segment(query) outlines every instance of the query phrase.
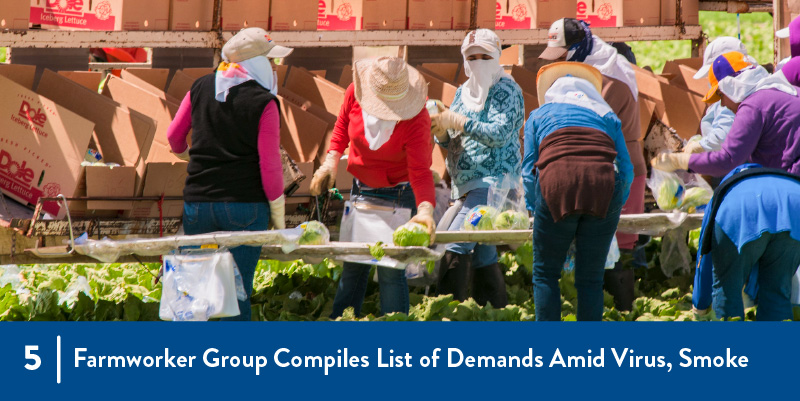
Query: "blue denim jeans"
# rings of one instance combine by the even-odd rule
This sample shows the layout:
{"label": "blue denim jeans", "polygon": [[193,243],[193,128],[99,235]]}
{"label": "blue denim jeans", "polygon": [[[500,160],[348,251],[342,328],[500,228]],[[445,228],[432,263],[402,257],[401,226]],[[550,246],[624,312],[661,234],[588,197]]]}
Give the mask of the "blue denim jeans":
{"label": "blue denim jeans", "polygon": [[[219,231],[260,231],[268,229],[270,211],[268,203],[207,202],[184,202],[184,209],[183,226],[186,234],[191,235],[201,234]],[[241,246],[230,249],[242,276],[248,299],[244,301],[238,301],[241,315],[220,320],[251,321],[251,311],[250,298],[253,288],[254,275],[261,251],[260,247]]]}
{"label": "blue denim jeans", "polygon": [[720,228],[719,225],[715,225],[712,239],[714,244],[711,255],[713,267],[712,299],[715,313],[718,318],[744,317],[744,308],[742,296],[742,289],[754,266],[758,265],[757,320],[762,321],[777,321],[793,319],[792,306],[790,300],[793,277],[800,262],[800,242],[792,238],[789,232],[776,233],[764,233],[760,238],[745,244],[739,253],[738,248]]}
{"label": "blue denim jeans", "polygon": [[[345,262],[334,300],[332,313],[330,317],[334,319],[341,316],[346,308],[352,306],[356,316],[359,316],[364,299],[370,272],[372,265],[360,263]],[[381,314],[396,312],[409,313],[409,301],[408,286],[404,270],[385,267],[377,267],[380,296]],[[416,211],[415,197],[409,184],[403,184],[388,188],[373,189],[366,187],[355,179],[351,194],[352,198],[358,195],[387,200],[397,200],[397,207],[411,208],[413,215]]]}
{"label": "blue denim jeans", "polygon": [[612,239],[616,231],[623,204],[622,199],[622,185],[618,178],[615,185],[614,193],[605,218],[582,214],[573,214],[565,216],[561,221],[555,222],[546,203],[542,197],[539,186],[536,187],[538,201],[535,210],[533,235],[534,255],[533,278],[535,313],[537,321],[559,321],[561,317],[561,297],[559,281],[568,250],[574,238],[576,242],[575,275],[575,286],[577,290],[577,319],[584,321],[598,321],[602,319],[603,309],[603,289],[604,267]]}
{"label": "blue denim jeans", "polygon": [[[488,266],[497,263],[498,255],[495,246],[473,243],[454,243],[446,245],[446,250],[462,255],[471,254],[471,267],[476,268]],[[467,215],[471,209],[477,206],[487,204],[488,196],[488,188],[478,188],[467,193],[462,207],[447,230],[450,231],[461,231]]]}

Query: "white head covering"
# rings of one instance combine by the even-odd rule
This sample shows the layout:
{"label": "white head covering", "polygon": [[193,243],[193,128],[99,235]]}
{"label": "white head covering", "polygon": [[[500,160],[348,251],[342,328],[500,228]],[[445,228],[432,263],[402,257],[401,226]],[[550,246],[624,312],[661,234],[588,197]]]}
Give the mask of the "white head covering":
{"label": "white head covering", "polygon": [[771,75],[762,67],[757,65],[742,72],[737,76],[730,76],[722,79],[719,83],[718,89],[729,98],[736,103],[740,103],[753,94],[758,91],[766,89],[776,89],[795,96],[797,95],[797,91],[795,87],[791,85],[782,72],[778,72]]}
{"label": "white head covering", "polygon": [[[595,67],[604,75],[621,81],[627,84],[633,94],[634,98],[638,100],[638,87],[635,73],[629,61],[619,54],[616,49],[596,36],[593,36],[593,46],[592,53],[583,61],[586,63]],[[568,61],[572,56],[574,50],[571,50],[567,56]]]}
{"label": "white head covering", "polygon": [[746,48],[740,40],[734,37],[725,36],[721,36],[710,42],[704,53],[703,59],[704,59],[703,65],[694,76],[694,79],[701,79],[707,77],[714,61],[720,56],[726,53],[733,52],[739,52],[746,56],[744,59],[752,64],[758,64],[755,60],[747,54]]}
{"label": "white head covering", "polygon": [[571,104],[591,110],[602,117],[609,113],[613,112],[609,105],[605,101],[592,83],[584,79],[570,76],[566,76],[556,80],[550,88],[545,94],[545,103],[554,103]]}
{"label": "white head covering", "polygon": [[[464,60],[465,73],[469,78],[463,85],[461,92],[461,101],[468,110],[476,112],[483,110],[490,90],[503,76],[507,76],[499,63],[502,50],[498,36],[492,31],[488,29],[479,29],[469,33],[462,44],[461,49]],[[467,57],[476,54],[487,54],[493,58],[490,60],[476,60],[468,61]]]}
{"label": "white head covering", "polygon": [[231,63],[226,59],[221,63],[216,72],[215,91],[215,100],[222,102],[226,101],[230,89],[247,81],[254,80],[263,87],[268,90],[274,95],[278,94],[277,75],[273,70],[269,61],[265,56],[258,56],[236,63]]}
{"label": "white head covering", "polygon": [[387,142],[388,142],[392,135],[397,122],[393,121],[382,120],[369,114],[362,107],[362,116],[364,123],[364,129],[365,137],[368,143],[370,150],[376,151]]}

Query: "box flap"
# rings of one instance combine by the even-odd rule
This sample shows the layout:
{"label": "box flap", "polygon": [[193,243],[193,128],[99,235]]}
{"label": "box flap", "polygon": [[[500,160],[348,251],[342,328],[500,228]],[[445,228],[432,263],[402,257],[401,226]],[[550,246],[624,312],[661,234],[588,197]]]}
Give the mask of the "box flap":
{"label": "box flap", "polygon": [[343,68],[338,84],[338,86],[347,89],[353,81],[353,70],[351,65],[345,65]]}
{"label": "box flap", "polygon": [[285,87],[291,91],[307,99],[313,103],[323,107],[331,114],[338,115],[344,100],[345,89],[325,79],[314,75],[304,68],[294,66],[289,71]]}
{"label": "box flap", "polygon": [[207,75],[212,73],[216,70],[213,68],[206,68],[198,67],[196,68],[186,68],[179,70],[189,77],[195,80]]}
{"label": "box flap", "polygon": [[98,91],[103,77],[103,73],[99,72],[91,71],[59,71],[58,73],[66,77],[71,80],[80,84],[90,90],[96,92]]}
{"label": "box flap", "polygon": [[652,121],[654,113],[655,113],[656,103],[641,96],[638,99],[639,108],[640,112],[641,136],[640,140],[643,140],[649,130],[650,125]]}
{"label": "box flap", "polygon": [[171,70],[164,68],[153,68],[149,69],[145,68],[128,68],[122,71],[121,76],[124,80],[128,77],[133,76],[138,78],[157,88],[162,91],[166,89],[168,77]]}
{"label": "box flap", "polygon": [[447,82],[451,83],[455,83],[460,67],[460,63],[422,63],[420,66],[430,73],[441,78]]}
{"label": "box flap", "polygon": [[284,85],[289,67],[288,65],[278,64],[280,65],[275,65],[275,71],[278,79],[278,83],[279,87]]}
{"label": "box flap", "polygon": [[428,84],[428,97],[431,99],[436,99],[441,100],[449,108],[454,99],[457,88],[453,85],[442,80],[422,68],[419,69],[420,74],[424,77]]}
{"label": "box flap", "polygon": [[669,62],[666,63],[665,68],[665,71],[669,65],[670,73],[675,76],[669,81],[673,84],[681,87],[701,96],[705,96],[710,89],[710,85],[707,78],[699,79],[694,79],[694,76],[698,71],[685,65],[680,65]]}
{"label": "box flap", "polygon": [[282,96],[285,101],[290,101],[295,104],[302,107],[305,110],[321,120],[327,123],[328,127],[320,143],[318,154],[320,161],[330,149],[330,140],[337,120],[337,116],[330,113],[322,107],[314,104],[298,95],[285,88],[280,88],[279,94]]}
{"label": "box flap", "polygon": [[193,84],[196,79],[185,73],[181,69],[174,74],[166,93],[178,102],[181,102],[190,90]]}
{"label": "box flap", "polygon": [[[85,166],[86,182],[86,195],[89,197],[134,197],[136,181],[136,169],[131,167]],[[133,201],[96,201],[91,200],[87,202],[87,209],[110,210],[125,210],[133,208]]]}
{"label": "box flap", "polygon": [[537,73],[527,69],[521,66],[513,65],[510,76],[511,75],[524,92],[525,92],[536,98],[538,97],[538,92],[536,84],[537,80]]}
{"label": "box flap", "polygon": [[12,64],[0,64],[0,75],[6,77],[29,90],[33,90],[35,75],[37,66]]}
{"label": "box flap", "polygon": [[281,105],[281,144],[293,160],[301,162],[305,162],[314,161],[317,157],[320,145],[328,129],[328,123],[318,118],[311,113],[306,111],[301,107],[286,99],[279,95],[278,97]]}

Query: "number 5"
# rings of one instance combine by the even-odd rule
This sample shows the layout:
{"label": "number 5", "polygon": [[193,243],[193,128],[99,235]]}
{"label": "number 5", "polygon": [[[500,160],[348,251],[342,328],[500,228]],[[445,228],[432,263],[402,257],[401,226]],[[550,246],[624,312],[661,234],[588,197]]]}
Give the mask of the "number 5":
{"label": "number 5", "polygon": [[40,357],[31,351],[38,351],[38,346],[33,345],[25,346],[25,360],[33,360],[34,362],[33,364],[29,363],[24,366],[27,369],[32,371],[36,370],[40,367],[41,363]]}

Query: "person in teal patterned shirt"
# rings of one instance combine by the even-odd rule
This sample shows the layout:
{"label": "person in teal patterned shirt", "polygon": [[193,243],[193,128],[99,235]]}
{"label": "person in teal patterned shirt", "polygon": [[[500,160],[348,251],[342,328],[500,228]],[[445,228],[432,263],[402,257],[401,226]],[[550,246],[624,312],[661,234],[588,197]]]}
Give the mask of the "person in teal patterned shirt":
{"label": "person in teal patterned shirt", "polygon": [[[457,91],[450,109],[432,117],[432,131],[438,144],[448,150],[447,168],[451,177],[452,195],[454,199],[463,199],[463,205],[447,230],[452,231],[460,230],[468,212],[475,206],[487,204],[488,190],[493,183],[498,182],[507,174],[521,175],[521,159],[519,133],[524,123],[524,106],[522,90],[500,65],[501,45],[498,37],[492,30],[479,29],[468,33],[461,47],[465,71],[469,78]],[[468,299],[470,283],[472,287],[472,296],[481,306],[490,301],[495,308],[506,307],[507,299],[503,274],[498,264],[496,247],[482,244],[470,243],[448,244],[444,258],[437,288],[440,294],[453,294],[457,300]]]}

